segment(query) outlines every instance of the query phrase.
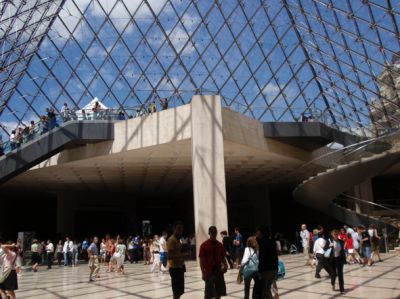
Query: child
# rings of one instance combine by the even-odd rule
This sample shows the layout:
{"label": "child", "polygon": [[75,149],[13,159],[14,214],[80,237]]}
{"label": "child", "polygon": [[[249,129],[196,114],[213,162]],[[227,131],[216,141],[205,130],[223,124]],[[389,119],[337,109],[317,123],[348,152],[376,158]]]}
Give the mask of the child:
{"label": "child", "polygon": [[354,247],[353,240],[351,233],[348,233],[347,236],[347,238],[345,242],[345,248],[348,254],[347,258],[347,262],[349,263],[351,262],[355,263],[356,262],[355,251]]}

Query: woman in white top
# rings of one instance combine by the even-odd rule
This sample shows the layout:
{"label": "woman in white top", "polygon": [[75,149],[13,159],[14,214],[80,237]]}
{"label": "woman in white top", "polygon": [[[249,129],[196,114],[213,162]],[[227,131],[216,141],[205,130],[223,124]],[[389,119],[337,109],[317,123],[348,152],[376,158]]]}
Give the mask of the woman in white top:
{"label": "woman in white top", "polygon": [[160,249],[159,236],[157,235],[155,235],[152,242],[151,247],[152,258],[153,262],[150,269],[150,272],[154,272],[157,268],[158,271],[160,267]]}
{"label": "woman in white top", "polygon": [[127,248],[125,244],[124,245],[124,240],[120,238],[118,241],[114,255],[116,260],[117,266],[117,273],[124,274],[124,267],[123,265],[125,260],[125,256],[127,253]]}
{"label": "woman in white top", "polygon": [[380,251],[379,244],[381,237],[378,235],[376,227],[373,223],[369,226],[368,233],[370,237],[372,250],[371,256],[371,260],[374,261],[374,256],[376,256],[378,258],[379,262],[382,262],[382,260],[380,256]]}
{"label": "woman in white top", "polygon": [[[258,244],[255,236],[247,238],[246,247],[242,258],[241,265],[241,269],[243,269],[250,261],[250,259],[256,259],[258,260],[257,254],[258,250]],[[247,299],[249,298],[250,288],[251,282],[253,279],[255,284],[256,282],[256,278],[257,277],[253,276],[246,279],[244,279],[244,298]],[[254,294],[254,286],[253,288],[253,296]]]}
{"label": "woman in white top", "polygon": [[336,229],[331,231],[331,239],[328,240],[330,249],[331,247],[331,252],[329,260],[330,260],[331,272],[331,280],[332,290],[335,291],[335,284],[336,278],[338,278],[339,284],[339,289],[342,294],[345,292],[344,286],[344,282],[343,267],[346,262],[346,256],[344,250],[344,242],[338,238],[340,232]]}
{"label": "woman in white top", "polygon": [[331,269],[329,264],[327,258],[324,257],[324,255],[326,247],[326,241],[323,234],[319,232],[318,237],[318,239],[316,240],[314,244],[313,251],[318,261],[316,268],[315,278],[321,279],[320,273],[322,269],[325,269],[329,276],[331,275]]}

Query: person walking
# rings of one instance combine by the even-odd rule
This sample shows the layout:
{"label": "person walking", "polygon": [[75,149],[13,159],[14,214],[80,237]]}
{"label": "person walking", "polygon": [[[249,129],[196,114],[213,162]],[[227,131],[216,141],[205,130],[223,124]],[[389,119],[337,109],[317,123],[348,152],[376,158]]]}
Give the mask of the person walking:
{"label": "person walking", "polygon": [[37,272],[41,261],[40,256],[40,246],[38,240],[34,239],[32,241],[31,248],[31,252],[32,268],[33,272]]}
{"label": "person walking", "polygon": [[211,298],[215,298],[219,299],[223,296],[226,296],[226,287],[224,277],[224,273],[226,273],[228,266],[226,259],[226,253],[223,244],[216,240],[217,234],[217,228],[214,226],[209,226],[208,233],[210,238],[201,244],[199,252],[200,263],[200,267],[202,272],[202,278],[205,283],[204,298],[206,299]]}
{"label": "person walking", "polygon": [[133,239],[133,249],[132,253],[133,261],[136,265],[139,261],[140,251],[140,237],[137,233],[136,235]]}
{"label": "person walking", "polygon": [[311,242],[310,237],[310,233],[307,229],[307,228],[306,224],[302,224],[301,227],[300,236],[302,244],[303,252],[303,253],[306,257],[306,263],[305,265],[307,266],[312,264],[312,260],[310,260],[310,244]]}
{"label": "person walking", "polygon": [[348,263],[353,262],[351,263],[355,263],[357,262],[354,251],[355,252],[352,235],[349,233],[348,232],[344,245],[347,252],[347,258],[346,260]]}
{"label": "person walking", "polygon": [[234,231],[235,237],[233,241],[234,251],[236,263],[236,268],[239,269],[240,269],[240,263],[242,255],[243,244],[243,240],[242,236],[238,227],[235,227]]}
{"label": "person walking", "polygon": [[160,249],[160,262],[161,260],[160,267],[160,272],[162,273],[167,270],[168,253],[167,244],[167,240],[168,234],[165,230],[163,233],[162,231],[162,235],[159,241]]}
{"label": "person walking", "polygon": [[253,279],[254,283],[253,292],[252,298],[256,298],[258,293],[257,289],[257,285],[259,285],[259,281],[257,273],[255,273],[247,277],[244,272],[245,267],[251,267],[255,265],[258,267],[258,254],[257,256],[258,249],[258,245],[256,237],[249,237],[246,242],[246,246],[243,257],[241,263],[241,270],[239,270],[243,273],[244,279],[244,299],[249,299],[251,282]]}
{"label": "person walking", "polygon": [[231,270],[233,268],[234,259],[232,255],[231,241],[229,237],[228,238],[227,230],[226,232],[225,230],[220,233],[222,239],[222,243],[224,247],[225,251],[226,258],[229,264]]}
{"label": "person walking", "polygon": [[269,229],[266,225],[262,225],[257,228],[256,235],[259,248],[259,261],[258,274],[260,278],[260,286],[261,298],[273,299],[271,291],[271,287],[275,279],[278,269],[278,258],[277,251],[275,243],[271,240],[270,235]]}
{"label": "person walking", "polygon": [[127,254],[127,248],[123,239],[121,238],[119,238],[117,242],[116,249],[116,255],[117,253],[116,260],[117,268],[116,272],[121,274],[125,274],[124,269],[124,265],[125,257]]}
{"label": "person walking", "polygon": [[52,267],[54,255],[54,246],[51,240],[47,240],[45,248],[46,250],[46,251],[47,269],[51,269]]}
{"label": "person walking", "polygon": [[316,267],[315,278],[321,279],[320,273],[322,269],[325,269],[329,276],[331,275],[331,269],[329,264],[327,260],[324,255],[327,244],[327,243],[322,232],[318,233],[318,239],[315,241],[313,251],[318,262],[317,266]]}
{"label": "person walking", "polygon": [[64,266],[68,266],[70,258],[69,255],[69,237],[66,237],[63,247],[64,262]]}
{"label": "person walking", "polygon": [[0,264],[2,266],[1,273],[1,277],[4,277],[4,280],[0,284],[0,294],[2,299],[10,298],[11,299],[16,299],[15,292],[18,289],[18,278],[17,273],[15,268],[16,266],[16,261],[18,256],[17,249],[16,245],[9,241],[8,244],[1,245]]}
{"label": "person walking", "polygon": [[365,226],[361,225],[360,225],[358,229],[361,236],[361,249],[363,260],[364,265],[366,265],[371,266],[373,262],[372,263],[371,256],[371,238],[369,234],[366,230]]}
{"label": "person walking", "polygon": [[100,270],[100,266],[99,262],[98,255],[99,254],[97,244],[98,240],[99,239],[95,236],[92,241],[91,245],[89,246],[87,250],[89,259],[89,264],[88,264],[90,271],[89,277],[89,281],[92,282],[94,281],[94,278],[99,278],[98,274]]}
{"label": "person walking", "polygon": [[186,271],[184,261],[185,256],[187,256],[187,253],[181,253],[181,245],[179,241],[182,235],[183,231],[183,223],[179,221],[174,223],[173,228],[174,232],[168,239],[166,246],[168,251],[168,255],[169,273],[171,278],[171,282],[173,294],[173,299],[179,299],[184,293],[184,272]]}
{"label": "person walking", "polygon": [[378,234],[375,224],[371,224],[369,227],[368,231],[369,237],[370,235],[372,253],[371,254],[371,261],[374,262],[374,258],[375,256],[377,257],[379,262],[382,262],[382,260],[380,256],[380,247],[379,245],[381,238]]}
{"label": "person walking", "polygon": [[56,257],[58,265],[59,266],[61,266],[61,262],[63,257],[63,247],[62,240],[59,240],[57,245],[56,246]]}
{"label": "person walking", "polygon": [[159,237],[158,235],[154,235],[153,241],[151,246],[152,258],[152,265],[150,269],[150,272],[155,272],[155,270],[159,271],[161,263],[160,260],[160,250]]}
{"label": "person walking", "polygon": [[328,240],[329,244],[329,248],[331,248],[330,258],[331,274],[331,280],[332,290],[335,291],[335,282],[337,276],[339,283],[339,289],[342,295],[344,292],[344,283],[343,268],[346,263],[346,256],[344,250],[345,246],[343,240],[339,239],[339,231],[334,229],[331,233],[331,238]]}

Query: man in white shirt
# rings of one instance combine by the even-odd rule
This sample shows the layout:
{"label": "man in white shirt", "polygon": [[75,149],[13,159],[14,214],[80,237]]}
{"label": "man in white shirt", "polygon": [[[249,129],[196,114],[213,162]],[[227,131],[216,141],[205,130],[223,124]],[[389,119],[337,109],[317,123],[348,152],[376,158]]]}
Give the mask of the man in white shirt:
{"label": "man in white shirt", "polygon": [[329,275],[330,277],[331,273],[331,269],[328,262],[327,258],[324,257],[325,250],[327,241],[324,238],[322,234],[319,234],[317,239],[314,244],[313,251],[318,261],[316,268],[315,278],[321,279],[320,273],[322,269],[325,269]]}
{"label": "man in white shirt", "polygon": [[70,241],[69,237],[66,237],[66,241],[64,243],[63,248],[64,262],[64,266],[65,266],[71,265],[72,259],[71,261],[72,255],[72,248],[73,244],[72,241]]}
{"label": "man in white shirt", "polygon": [[166,270],[167,264],[168,255],[167,254],[167,239],[168,235],[167,232],[163,232],[159,242],[160,246],[160,262],[161,260],[160,267],[160,271],[164,272]]}
{"label": "man in white shirt", "polygon": [[47,263],[48,269],[51,269],[52,267],[53,260],[54,254],[54,246],[51,240],[47,240],[46,247]]}

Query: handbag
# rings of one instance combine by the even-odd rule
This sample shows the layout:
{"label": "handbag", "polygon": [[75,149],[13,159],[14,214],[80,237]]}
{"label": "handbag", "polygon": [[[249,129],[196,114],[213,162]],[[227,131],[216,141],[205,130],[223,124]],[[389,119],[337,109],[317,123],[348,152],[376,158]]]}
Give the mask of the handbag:
{"label": "handbag", "polygon": [[259,261],[257,255],[254,253],[249,259],[247,263],[243,266],[243,278],[246,280],[250,278],[256,273],[258,272]]}
{"label": "handbag", "polygon": [[13,269],[10,269],[4,272],[1,272],[0,277],[0,284],[1,284],[7,279],[10,274],[12,270]]}
{"label": "handbag", "polygon": [[332,248],[327,249],[324,253],[324,257],[326,258],[330,258],[331,256]]}
{"label": "handbag", "polygon": [[14,266],[18,256],[18,255],[17,253],[11,268],[9,270],[5,271],[6,272],[1,271],[0,278],[0,284],[2,284],[8,277],[14,268]]}
{"label": "handbag", "polygon": [[237,278],[236,280],[237,284],[241,284],[243,280],[243,276],[241,268],[238,272]]}

